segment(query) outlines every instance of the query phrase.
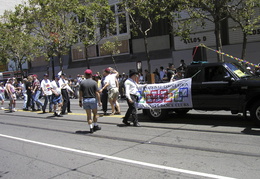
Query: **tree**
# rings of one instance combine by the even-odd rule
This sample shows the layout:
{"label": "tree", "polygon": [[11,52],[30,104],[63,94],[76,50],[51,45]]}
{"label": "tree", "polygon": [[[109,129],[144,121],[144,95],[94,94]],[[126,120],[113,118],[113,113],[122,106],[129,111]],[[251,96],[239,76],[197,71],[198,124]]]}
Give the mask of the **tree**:
{"label": "tree", "polygon": [[120,53],[119,48],[121,45],[122,47],[122,43],[118,41],[118,40],[116,37],[115,40],[114,38],[112,42],[112,39],[110,42],[109,40],[104,43],[101,48],[103,50],[108,53],[111,57],[113,61],[116,71],[118,71],[114,57],[114,55],[116,55]]}
{"label": "tree", "polygon": [[70,47],[75,42],[76,30],[77,21],[76,23],[74,12],[79,5],[79,0],[51,0],[53,1],[45,0],[29,0],[29,6],[23,8],[28,8],[27,13],[23,14],[27,17],[29,23],[27,25],[31,32],[33,36],[37,39],[40,44],[40,48],[44,56],[48,58],[47,60],[53,56],[57,56],[59,60],[60,70],[63,71],[63,64],[62,55],[66,55],[69,53]]}
{"label": "tree", "polygon": [[241,59],[245,59],[246,54],[246,50],[247,40],[248,35],[252,35],[257,27],[259,27],[260,17],[260,15],[256,13],[256,8],[260,6],[259,4],[259,0],[249,0],[243,1],[241,0],[239,3],[235,4],[230,4],[229,9],[228,7],[228,12],[231,18],[232,19],[236,22],[241,29],[243,33],[243,41],[242,48]]}
{"label": "tree", "polygon": [[14,12],[10,11],[5,11],[4,15],[2,16],[1,33],[0,32],[1,40],[1,61],[7,63],[9,60],[14,61],[15,65],[13,69],[17,71],[23,71],[22,66],[26,61],[30,61],[34,58],[36,53],[37,53],[37,49],[34,45],[34,38],[29,34],[25,27],[25,21],[21,15],[23,13],[22,10],[21,6],[16,6]]}
{"label": "tree", "polygon": [[[214,23],[215,27],[216,46],[217,50],[222,52],[222,40],[221,36],[222,26],[222,22],[228,18],[229,17],[228,10],[229,4],[234,0],[189,0],[191,1],[187,1],[187,5],[191,8],[189,8],[189,12],[191,16],[191,18],[204,18]],[[225,60],[224,59],[222,55],[218,53],[218,61],[222,62]]]}
{"label": "tree", "polygon": [[98,44],[102,38],[107,37],[109,32],[113,31],[115,21],[114,20],[114,15],[110,8],[110,7],[107,0],[84,0],[83,2],[82,0],[80,5],[75,12],[77,16],[80,21],[78,24],[78,34],[81,42],[84,44],[85,48],[85,56],[87,63],[87,67],[90,68],[90,66],[88,56],[88,47]]}
{"label": "tree", "polygon": [[131,28],[134,34],[138,33],[141,34],[144,40],[145,54],[146,52],[148,70],[151,71],[150,57],[149,53],[148,44],[148,40],[149,32],[152,30],[154,22],[158,21],[159,20],[161,16],[160,11],[161,10],[160,5],[161,1],[159,0],[122,0],[122,7],[123,7],[130,17],[131,24]]}

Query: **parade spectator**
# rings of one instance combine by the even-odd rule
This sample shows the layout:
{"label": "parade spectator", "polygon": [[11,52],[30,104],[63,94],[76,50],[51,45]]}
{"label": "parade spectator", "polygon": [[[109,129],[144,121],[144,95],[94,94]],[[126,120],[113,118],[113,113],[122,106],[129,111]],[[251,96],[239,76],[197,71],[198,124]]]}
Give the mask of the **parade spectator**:
{"label": "parade spectator", "polygon": [[60,79],[58,75],[56,75],[55,78],[56,79],[51,82],[52,99],[53,106],[54,116],[61,117],[62,117],[61,112],[62,105],[62,101],[61,88],[59,82]]}
{"label": "parade spectator", "polygon": [[68,91],[69,91],[73,92],[68,83],[68,80],[65,79],[65,75],[67,74],[63,73],[62,72],[59,82],[59,84],[61,88],[61,92],[63,100],[62,111],[62,113],[60,114],[65,115],[66,113],[66,109],[68,113],[72,113],[71,109],[70,108],[70,100]]}
{"label": "parade spectator", "polygon": [[155,83],[159,83],[160,81],[160,75],[157,67],[154,72],[153,72],[155,80]]}
{"label": "parade spectator", "polygon": [[82,77],[79,73],[77,76],[77,82],[80,83],[81,83],[82,79]]}
{"label": "parade spectator", "polygon": [[73,98],[76,99],[77,99],[79,94],[78,95],[79,91],[79,83],[77,79],[74,79],[71,84],[71,87],[73,91]]}
{"label": "parade spectator", "polygon": [[171,82],[178,80],[183,79],[182,71],[179,69],[177,69],[177,71],[175,75],[173,75],[170,81]]}
{"label": "parade spectator", "polygon": [[[93,80],[92,79],[92,72],[89,68],[85,71],[85,75],[86,79],[81,82],[79,90],[79,106],[86,110],[87,120],[90,127],[90,133],[92,133],[98,130],[101,130],[101,127],[98,126],[97,121],[97,101],[100,107],[101,106],[101,102],[98,88],[97,84],[98,83]],[[92,114],[90,113],[93,113],[93,117],[92,119]],[[94,125],[93,127],[93,123],[94,121]]]}
{"label": "parade spectator", "polygon": [[37,107],[37,111],[41,111],[42,107],[43,109],[43,104],[40,100],[40,98],[39,100],[42,91],[41,90],[41,85],[37,75],[33,75],[32,93],[32,100],[33,98],[32,106],[32,110],[35,111],[36,111],[35,107],[35,103]]}
{"label": "parade spectator", "polygon": [[128,105],[128,109],[124,117],[122,122],[128,126],[131,124],[128,122],[130,115],[132,115],[134,126],[139,127],[140,125],[138,121],[137,110],[135,104],[137,101],[138,103],[138,85],[136,82],[136,81],[138,77],[138,73],[136,72],[130,72],[129,77],[125,82],[126,96],[127,103]]}
{"label": "parade spectator", "polygon": [[139,84],[144,84],[145,83],[145,79],[142,73],[137,74],[139,75]]}
{"label": "parade spectator", "polygon": [[5,89],[4,84],[2,81],[0,84],[0,95],[1,105],[1,109],[4,110],[5,109],[3,105],[4,105],[5,97]]}
{"label": "parade spectator", "polygon": [[160,69],[159,73],[160,77],[160,82],[164,82],[162,81],[166,80],[167,76],[166,75],[166,71],[165,71],[163,66],[161,66]]}
{"label": "parade spectator", "polygon": [[173,64],[171,63],[169,63],[169,65],[167,69],[167,81],[169,82],[171,79],[174,74],[175,76],[175,73],[176,69],[175,69]]}
{"label": "parade spectator", "polygon": [[93,80],[97,82],[98,89],[100,92],[101,87],[102,89],[101,80],[98,74],[94,74],[96,75],[93,75]]}
{"label": "parade spectator", "polygon": [[260,76],[260,62],[257,66],[256,68],[255,66],[255,74],[256,76]]}
{"label": "parade spectator", "polygon": [[14,112],[16,111],[15,106],[16,100],[15,87],[13,85],[13,79],[11,78],[9,78],[5,86],[6,91],[8,95],[10,103],[9,104],[9,112]]}
{"label": "parade spectator", "polygon": [[125,74],[126,73],[122,73],[121,78],[119,78],[119,90],[121,98],[122,99],[126,98],[125,97],[125,89],[124,82],[125,82],[127,78]]}
{"label": "parade spectator", "polygon": [[187,66],[183,59],[180,61],[180,66],[177,68],[179,69],[184,72],[185,72],[185,71],[187,67]]}
{"label": "parade spectator", "polygon": [[44,74],[44,78],[41,82],[42,96],[43,94],[44,99],[43,112],[44,113],[46,112],[46,108],[48,103],[49,103],[49,112],[52,112],[52,94],[51,87],[52,89],[51,85],[51,81],[48,78],[48,74]]}
{"label": "parade spectator", "polygon": [[144,79],[146,84],[147,82],[148,84],[149,75],[150,77],[150,73],[146,68],[145,70],[145,79]]}

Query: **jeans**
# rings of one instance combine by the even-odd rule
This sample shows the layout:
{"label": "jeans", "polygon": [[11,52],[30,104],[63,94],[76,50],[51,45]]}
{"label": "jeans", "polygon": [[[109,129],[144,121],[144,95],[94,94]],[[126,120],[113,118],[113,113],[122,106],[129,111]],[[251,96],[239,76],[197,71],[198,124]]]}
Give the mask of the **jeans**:
{"label": "jeans", "polygon": [[32,109],[35,109],[35,102],[36,104],[38,109],[41,109],[43,106],[43,104],[39,99],[41,92],[42,91],[39,90],[35,91],[35,92],[32,97],[33,98]]}
{"label": "jeans", "polygon": [[53,107],[52,99],[52,95],[46,95],[45,94],[44,99],[43,111],[45,111],[48,103],[49,101],[49,112],[52,111],[52,105]]}
{"label": "jeans", "polygon": [[23,109],[26,109],[27,108],[27,104],[28,96],[26,92],[24,93],[23,94],[24,98]]}

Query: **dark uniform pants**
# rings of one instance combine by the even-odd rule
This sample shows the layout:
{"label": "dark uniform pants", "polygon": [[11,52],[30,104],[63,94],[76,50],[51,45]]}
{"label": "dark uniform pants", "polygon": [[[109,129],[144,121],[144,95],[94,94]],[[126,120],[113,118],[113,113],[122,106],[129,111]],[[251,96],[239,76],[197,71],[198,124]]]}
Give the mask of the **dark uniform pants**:
{"label": "dark uniform pants", "polygon": [[135,102],[138,102],[138,96],[134,95],[130,95],[131,99],[132,99],[133,103],[130,103],[128,98],[127,100],[127,103],[129,108],[128,109],[125,115],[124,119],[127,120],[129,119],[130,115],[132,115],[133,121],[133,123],[137,123],[138,121],[137,110],[135,104]]}

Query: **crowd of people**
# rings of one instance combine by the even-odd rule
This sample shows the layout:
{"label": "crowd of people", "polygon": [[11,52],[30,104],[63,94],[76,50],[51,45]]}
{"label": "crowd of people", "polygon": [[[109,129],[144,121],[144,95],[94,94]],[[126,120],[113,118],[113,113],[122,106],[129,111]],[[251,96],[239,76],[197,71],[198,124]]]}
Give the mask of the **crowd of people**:
{"label": "crowd of people", "polygon": [[[86,110],[87,118],[90,128],[90,133],[102,129],[97,124],[97,114],[98,104],[102,110],[104,115],[121,115],[121,109],[118,100],[121,98],[125,99],[128,105],[128,109],[122,121],[125,125],[130,125],[129,121],[133,123],[134,126],[139,126],[135,103],[138,101],[137,94],[139,84],[149,83],[149,78],[151,78],[151,73],[146,69],[144,76],[141,72],[135,71],[129,71],[128,76],[124,73],[120,74],[114,69],[109,67],[104,69],[101,75],[98,71],[93,75],[92,70],[88,69],[84,72],[84,75],[79,75],[74,79],[67,77],[65,73],[61,73],[55,76],[55,79],[50,80],[48,74],[44,74],[41,80],[34,74],[27,77],[20,81],[15,78],[9,78],[5,84],[1,81],[0,86],[0,91],[1,109],[5,109],[4,106],[5,99],[9,99],[9,105],[8,109],[11,113],[16,111],[16,101],[18,98],[23,99],[23,110],[42,111],[42,113],[53,112],[53,116],[61,117],[68,113],[72,113],[70,106],[70,99],[72,98],[79,99],[79,106]],[[183,78],[187,67],[184,60],[180,60],[180,67],[175,68],[173,64],[169,64],[165,70],[163,66],[153,72],[155,83],[172,82]],[[110,104],[111,112],[108,112],[108,104]],[[260,71],[256,69],[256,73]],[[132,120],[129,119],[131,115]]]}
{"label": "crowd of people", "polygon": [[[33,74],[21,80],[17,80],[16,78],[9,78],[6,83],[2,82],[0,84],[0,91],[1,109],[4,109],[4,100],[8,98],[10,102],[8,108],[10,112],[16,112],[16,99],[23,99],[23,110],[41,111],[45,114],[48,108],[48,112],[54,112],[54,115],[58,117],[72,112],[70,108],[70,99],[74,98],[75,99],[79,98],[80,86],[81,83],[87,76],[78,74],[76,78],[67,77],[65,73],[60,74],[55,76],[56,79],[50,80],[48,74],[44,74],[40,80],[37,75]],[[120,98],[126,99],[125,81],[130,77],[124,73],[120,74],[114,69],[110,67],[104,69],[102,75],[98,72],[92,75],[92,79],[96,81],[97,83],[102,103],[102,110],[105,115],[114,115],[121,114],[120,107],[118,100]],[[171,64],[165,69],[161,65],[160,70],[157,69],[153,72],[156,84],[158,83],[177,80],[183,78],[183,74],[186,68],[186,65],[182,59],[180,67],[176,68]],[[148,78],[149,72],[145,69],[145,75],[138,71],[138,77],[136,80],[141,84],[148,83]],[[109,103],[112,111],[108,114],[108,103]]]}

